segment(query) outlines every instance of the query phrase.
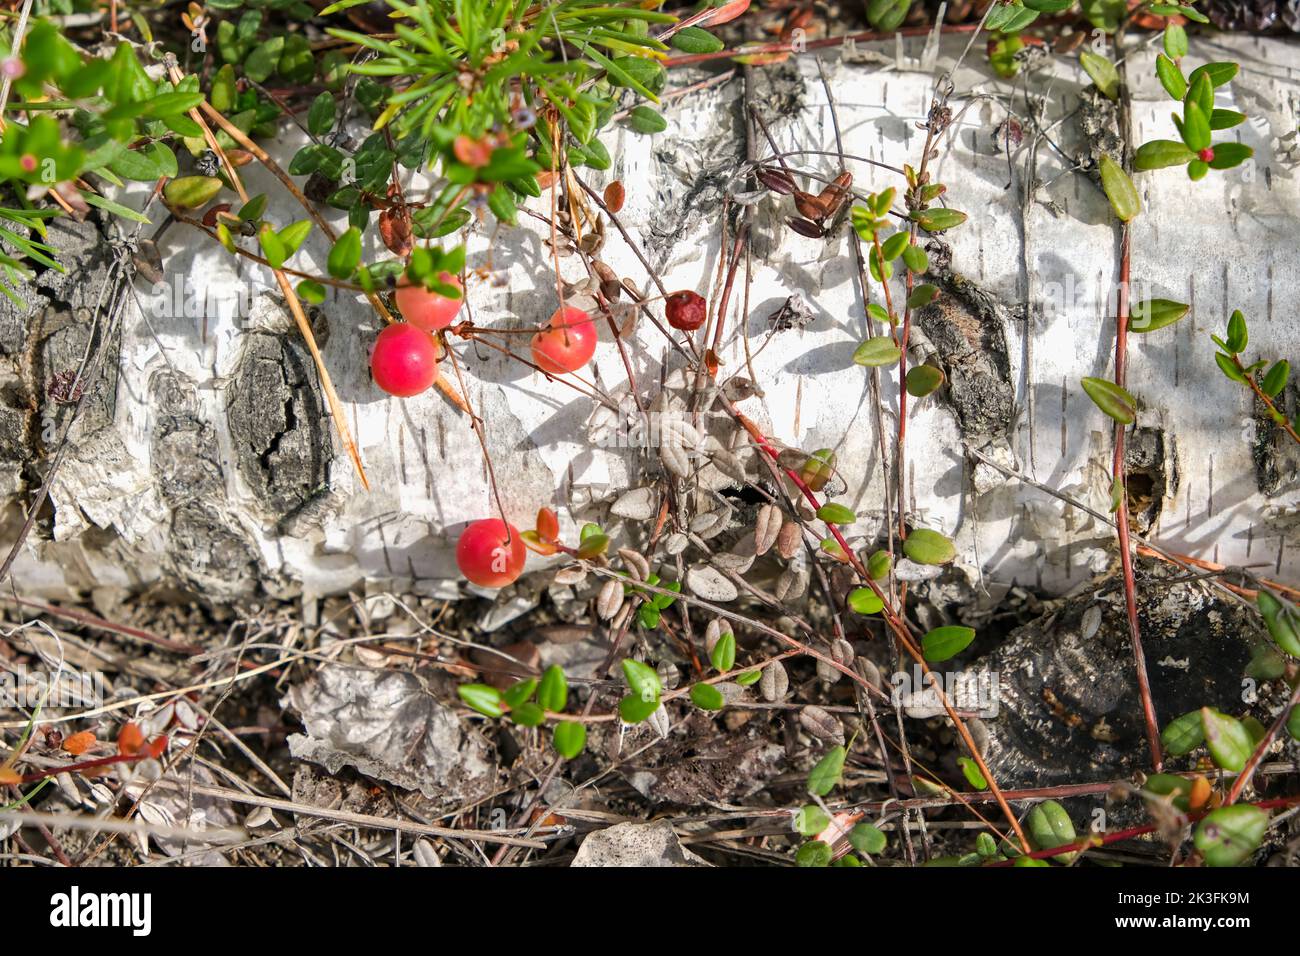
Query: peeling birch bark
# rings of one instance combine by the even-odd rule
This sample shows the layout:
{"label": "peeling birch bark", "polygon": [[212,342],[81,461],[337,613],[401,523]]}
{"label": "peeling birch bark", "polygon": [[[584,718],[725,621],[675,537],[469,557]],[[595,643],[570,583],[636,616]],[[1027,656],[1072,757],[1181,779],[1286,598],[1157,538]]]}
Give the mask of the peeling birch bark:
{"label": "peeling birch bark", "polygon": [[[178,224],[160,238],[167,285],[152,291],[141,279],[48,503],[12,574],[19,593],[54,597],[174,583],[215,600],[390,589],[449,597],[464,593],[451,551],[461,528],[494,510],[478,443],[465,417],[434,391],[410,401],[387,398],[368,381],[367,351],[380,322],[361,298],[332,289],[314,321],[374,490],[363,492],[328,420],[312,364],[264,271]],[[931,257],[948,263],[940,303],[918,315],[912,363],[932,357],[947,370],[951,388],[910,406],[905,505],[916,523],[954,535],[970,575],[993,590],[1019,581],[1059,594],[1103,570],[1115,554],[1111,528],[1034,489],[971,463],[965,441],[1104,513],[1108,507],[1110,424],[1078,388],[1080,377],[1108,375],[1114,330],[1105,292],[1116,271],[1115,236],[1102,193],[1053,148],[1038,149],[1039,200],[1022,215],[1023,162],[1011,167],[994,134],[1005,115],[998,101],[1014,88],[973,61],[955,75],[959,114],[935,168],[952,204],[972,216]],[[1265,423],[1247,392],[1218,373],[1208,337],[1238,307],[1252,320],[1252,348],[1274,357],[1300,353],[1300,331],[1286,319],[1300,289],[1300,188],[1285,140],[1298,123],[1297,48],[1277,39],[1227,37],[1193,42],[1190,61],[1236,58],[1243,68],[1218,101],[1253,118],[1232,132],[1256,150],[1254,164],[1191,185],[1178,169],[1137,176],[1145,211],[1133,228],[1135,292],[1192,302],[1193,314],[1176,325],[1132,340],[1130,383],[1142,406],[1131,461],[1148,535],[1169,549],[1228,564],[1266,564],[1281,578],[1296,578],[1297,453]],[[754,206],[754,274],[744,319],[739,279],[720,352],[724,374],[752,375],[763,392],[739,405],[769,436],[795,448],[835,448],[849,490],[842,500],[860,514],[849,540],[872,542],[889,517],[867,373],[850,359],[867,326],[847,226],[823,241],[797,237],[782,224],[790,208],[773,195]],[[456,340],[469,399],[484,419],[507,516],[526,528],[539,506],[557,507],[566,535],[592,516],[627,538],[639,532],[608,507],[661,466],[636,448],[620,447],[617,429],[592,436],[593,402],[490,350]],[[738,81],[684,97],[653,140],[621,130],[605,139],[616,166],[604,175],[581,171],[595,189],[617,177],[629,196],[620,217],[668,286],[707,292],[718,269],[722,197],[746,188],[734,175],[746,156]],[[45,275],[25,291],[30,310],[1,309],[0,468],[9,542],[53,451],[41,433],[67,413],[49,387],[77,363],[91,336],[90,311],[111,250],[71,223],[56,223],[52,240],[70,262],[70,276]],[[849,154],[890,164],[917,163],[933,79],[918,68],[925,44],[907,41],[898,60],[868,51],[826,61]],[[475,227],[469,240],[473,321],[505,328],[538,325],[557,305],[545,227],[525,217],[514,231]],[[814,61],[801,58],[755,73],[756,99],[781,149],[834,151],[834,134]],[[1036,65],[1029,88],[1045,97],[1054,140],[1069,156],[1089,156],[1088,111],[1076,112],[1086,79],[1072,62]],[[1172,135],[1167,103],[1154,78],[1150,49],[1130,56],[1135,141]],[[663,372],[681,362],[644,318],[625,341],[644,400],[653,401]],[[594,362],[598,383],[616,399],[627,391],[627,371],[605,330]],[[249,191],[270,194],[269,217],[286,224],[303,213],[264,170],[246,166]],[[600,257],[641,288],[653,288],[636,257],[611,227]],[[773,333],[769,318],[796,292],[810,307],[808,324]],[[858,161],[849,161],[858,190],[882,189],[897,177]],[[829,179],[838,171],[834,155],[803,153],[787,161]],[[882,372],[886,446],[892,446],[898,384]],[[323,273],[327,245],[315,234],[294,265]],[[549,582],[528,575],[517,584],[520,609]],[[943,42],[938,69],[950,67],[966,41]],[[579,258],[561,260],[566,280],[585,278]],[[282,158],[299,145],[286,127]]]}

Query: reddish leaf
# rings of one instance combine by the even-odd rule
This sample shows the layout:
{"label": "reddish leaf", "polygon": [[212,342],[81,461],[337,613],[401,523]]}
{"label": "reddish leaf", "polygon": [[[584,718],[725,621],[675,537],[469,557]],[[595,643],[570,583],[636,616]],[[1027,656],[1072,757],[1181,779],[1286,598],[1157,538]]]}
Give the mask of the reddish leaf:
{"label": "reddish leaf", "polygon": [[541,508],[538,512],[536,523],[536,530],[540,539],[546,542],[554,542],[558,540],[559,529],[557,516],[554,511],[548,508]]}
{"label": "reddish leaf", "polygon": [[90,731],[83,731],[72,735],[63,742],[63,748],[67,753],[78,756],[86,752],[95,741],[95,735]]}
{"label": "reddish leaf", "polygon": [[611,213],[618,213],[623,207],[625,200],[625,189],[623,185],[620,181],[615,180],[608,185],[604,191],[604,203]]}
{"label": "reddish leaf", "polygon": [[380,234],[385,246],[396,255],[403,258],[409,255],[413,248],[412,228],[409,211],[405,206],[397,205],[382,210],[378,218]]}
{"label": "reddish leaf", "polygon": [[132,722],[128,722],[122,727],[117,740],[119,754],[130,756],[138,752],[145,742],[144,737],[138,725]]}
{"label": "reddish leaf", "polygon": [[696,25],[702,27],[710,25],[717,26],[735,19],[744,13],[750,7],[750,0],[729,0],[731,1],[718,7],[696,22]]}
{"label": "reddish leaf", "polygon": [[464,135],[460,135],[453,141],[453,152],[457,160],[466,165],[477,168],[487,165],[491,158],[492,148],[491,144],[485,140],[476,140]]}
{"label": "reddish leaf", "polygon": [[167,735],[161,735],[149,743],[145,749],[149,757],[155,759],[159,759],[165,752],[168,746],[169,740]]}
{"label": "reddish leaf", "polygon": [[7,785],[16,785],[22,781],[22,775],[11,767],[5,766],[0,766],[0,786]]}

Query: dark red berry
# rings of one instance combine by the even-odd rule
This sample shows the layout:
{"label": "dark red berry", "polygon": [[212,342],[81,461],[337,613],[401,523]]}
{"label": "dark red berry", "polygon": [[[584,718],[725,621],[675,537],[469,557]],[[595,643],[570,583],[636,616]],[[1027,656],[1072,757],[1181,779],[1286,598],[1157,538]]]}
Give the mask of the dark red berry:
{"label": "dark red berry", "polygon": [[683,331],[690,332],[699,328],[705,323],[707,314],[707,303],[705,299],[693,291],[678,291],[666,297],[666,315],[668,323],[674,328]]}
{"label": "dark red berry", "polygon": [[1199,151],[1198,156],[1199,159],[1207,163],[1212,162],[1215,157],[1214,149],[1210,147],[1207,147]]}

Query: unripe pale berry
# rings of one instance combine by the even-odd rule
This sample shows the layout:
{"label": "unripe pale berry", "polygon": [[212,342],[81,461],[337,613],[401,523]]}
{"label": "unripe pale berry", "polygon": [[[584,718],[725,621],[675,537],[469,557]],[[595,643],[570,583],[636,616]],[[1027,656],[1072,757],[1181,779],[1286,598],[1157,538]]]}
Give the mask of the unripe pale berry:
{"label": "unripe pale berry", "polygon": [[552,374],[558,374],[575,371],[588,363],[594,354],[597,341],[596,327],[591,317],[587,312],[572,306],[565,306],[554,313],[545,329],[535,334],[532,340],[532,353],[534,362],[545,371]]}
{"label": "unripe pale berry", "polygon": [[462,533],[457,544],[456,555],[458,567],[468,580],[483,587],[498,588],[506,586],[516,580],[522,572],[526,558],[526,549],[522,538],[515,527],[495,517],[471,522]]}
{"label": "unripe pale berry", "polygon": [[393,323],[381,330],[375,342],[371,355],[371,372],[376,385],[385,392],[398,397],[407,397],[422,393],[437,380],[438,345],[430,334],[408,323]]}
{"label": "unripe pale berry", "polygon": [[673,293],[666,298],[666,316],[669,324],[676,329],[689,332],[700,328],[705,322],[707,315],[707,303],[705,299],[693,291],[686,290]]}

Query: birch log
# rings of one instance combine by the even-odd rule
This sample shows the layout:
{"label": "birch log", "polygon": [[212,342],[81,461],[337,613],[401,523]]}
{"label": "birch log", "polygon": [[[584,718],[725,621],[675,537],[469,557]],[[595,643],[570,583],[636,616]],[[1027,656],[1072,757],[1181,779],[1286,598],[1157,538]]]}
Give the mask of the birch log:
{"label": "birch log", "polygon": [[[372,490],[363,492],[329,420],[311,361],[263,268],[232,256],[197,232],[177,223],[162,233],[163,287],[136,280],[96,390],[76,426],[47,503],[12,572],[19,593],[54,597],[174,584],[216,600],[390,589],[452,598],[465,592],[452,553],[463,524],[495,512],[480,449],[467,417],[434,391],[413,400],[388,399],[369,382],[366,353],[380,322],[361,298],[331,290],[316,319],[325,359],[364,459]],[[1111,374],[1117,239],[1104,195],[1075,165],[1113,134],[1074,59],[1042,58],[1014,83],[990,74],[978,49],[954,75],[956,118],[934,167],[952,205],[971,214],[968,224],[941,237],[952,253],[940,307],[918,316],[912,362],[936,356],[952,387],[909,407],[905,500],[913,521],[955,536],[969,578],[994,591],[1019,581],[1057,594],[1102,570],[1115,554],[1109,526],[964,454],[966,444],[1104,513],[1109,505],[1110,424],[1080,390],[1079,378]],[[1132,228],[1136,292],[1191,302],[1192,314],[1174,326],[1132,339],[1129,381],[1142,406],[1130,464],[1146,534],[1169,549],[1228,564],[1263,564],[1286,580],[1296,579],[1296,453],[1268,427],[1248,393],[1217,372],[1209,339],[1235,307],[1251,318],[1251,355],[1295,356],[1300,336],[1291,311],[1300,289],[1300,190],[1296,181],[1297,47],[1281,40],[1231,36],[1194,41],[1188,63],[1235,58],[1242,69],[1217,102],[1252,118],[1227,134],[1255,148],[1255,162],[1191,185],[1179,169],[1137,175],[1144,211]],[[850,356],[868,333],[848,227],[823,240],[801,239],[784,226],[790,200],[767,195],[754,206],[752,285],[738,279],[720,355],[724,374],[753,374],[763,393],[740,404],[768,435],[796,448],[835,448],[859,522],[848,530],[858,541],[874,540],[885,522],[885,481],[868,374]],[[468,398],[482,416],[505,511],[524,528],[541,505],[558,509],[566,534],[593,515],[633,541],[641,530],[608,514],[609,504],[659,470],[657,459],[592,436],[593,401],[479,345],[455,344]],[[619,178],[629,197],[620,217],[668,288],[708,292],[717,275],[723,198],[747,190],[740,79],[684,96],[668,109],[669,129],[650,139],[621,129],[605,138],[615,165],[604,175],[581,170],[594,188]],[[24,292],[30,307],[0,315],[6,379],[0,416],[0,453],[11,543],[71,406],[51,396],[91,342],[96,296],[115,250],[66,221],[51,230],[69,262],[68,276],[47,273]],[[863,161],[917,164],[935,78],[961,55],[965,37],[930,46],[923,39],[833,52],[824,61],[857,190],[899,185],[898,177]],[[525,216],[516,230],[471,227],[469,303],[475,323],[506,328],[541,324],[557,305],[546,226]],[[839,170],[830,112],[813,57],[753,71],[753,100],[794,167],[829,179]],[[1134,142],[1175,136],[1147,43],[1128,57]],[[642,319],[626,342],[640,396],[652,403],[663,373],[682,364],[657,328]],[[628,376],[612,338],[603,330],[593,375],[609,395],[627,394]],[[601,259],[642,288],[654,288],[630,247],[609,224]],[[269,218],[284,224],[304,216],[266,171],[246,166],[249,191],[270,194]],[[1029,172],[1025,89],[1051,132]],[[885,445],[892,450],[898,403],[896,374],[881,374]],[[807,305],[806,324],[774,333],[771,318],[795,294]],[[328,246],[317,233],[293,265],[321,273]],[[514,609],[527,608],[548,581],[534,574],[516,584]],[[1005,147],[1007,105],[1018,115],[1025,139]],[[560,261],[567,281],[586,278],[579,256]],[[287,160],[300,144],[289,126],[277,153]],[[549,193],[532,205],[549,216]],[[680,85],[706,74],[673,73]]]}

